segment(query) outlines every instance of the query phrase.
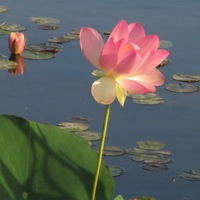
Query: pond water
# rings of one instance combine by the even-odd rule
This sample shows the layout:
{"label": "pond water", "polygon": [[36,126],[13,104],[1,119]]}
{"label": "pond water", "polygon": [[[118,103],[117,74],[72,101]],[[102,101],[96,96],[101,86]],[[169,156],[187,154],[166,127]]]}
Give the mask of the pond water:
{"label": "pond water", "polygon": [[[135,142],[143,140],[156,140],[166,144],[166,150],[173,152],[173,161],[167,171],[161,172],[152,172],[141,169],[141,164],[130,161],[130,155],[115,157],[104,157],[107,164],[122,166],[127,171],[124,175],[115,178],[115,195],[122,194],[126,199],[143,195],[153,196],[158,200],[191,200],[198,199],[199,195],[200,182],[184,180],[178,176],[181,171],[193,169],[200,170],[200,138],[199,109],[200,93],[173,93],[166,90],[164,86],[169,83],[175,83],[171,76],[176,73],[199,74],[200,70],[199,56],[200,34],[200,0],[168,0],[164,1],[154,0],[105,0],[97,1],[87,0],[83,1],[79,0],[20,0],[16,1],[8,0],[1,0],[0,4],[9,8],[8,12],[0,13],[0,23],[4,22],[21,24],[27,28],[25,34],[27,38],[27,44],[46,42],[48,38],[64,35],[72,29],[87,26],[93,27],[101,33],[111,30],[119,20],[124,19],[129,23],[137,21],[143,25],[147,34],[156,33],[163,40],[170,40],[174,45],[169,48],[170,54],[170,64],[160,69],[165,77],[165,84],[157,89],[157,94],[168,101],[164,104],[154,106],[137,104],[128,98],[123,109],[116,100],[112,105],[106,145],[126,148],[135,146]],[[93,67],[89,65],[80,51],[79,40],[61,44],[62,50],[54,59],[37,61],[25,59],[26,71],[23,76],[12,76],[5,70],[0,71],[0,113],[17,115],[34,121],[56,125],[60,122],[65,121],[67,117],[82,115],[92,117],[91,130],[101,131],[104,113],[104,106],[97,104],[90,93],[90,87],[95,79],[91,74]],[[35,16],[53,17],[60,19],[59,29],[50,31],[39,30],[36,24],[28,20]],[[9,56],[9,51],[7,43],[8,35],[0,36],[0,53]]]}

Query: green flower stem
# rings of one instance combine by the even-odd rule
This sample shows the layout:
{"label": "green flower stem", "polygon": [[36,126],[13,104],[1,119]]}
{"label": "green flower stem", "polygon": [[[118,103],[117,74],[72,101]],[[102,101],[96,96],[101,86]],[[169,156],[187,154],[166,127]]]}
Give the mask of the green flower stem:
{"label": "green flower stem", "polygon": [[106,135],[108,123],[109,116],[110,110],[110,104],[108,105],[106,105],[105,113],[104,117],[104,121],[102,131],[101,141],[100,145],[99,154],[97,166],[96,171],[93,187],[92,196],[91,200],[95,200],[97,186],[100,170],[102,159],[103,152],[104,146]]}

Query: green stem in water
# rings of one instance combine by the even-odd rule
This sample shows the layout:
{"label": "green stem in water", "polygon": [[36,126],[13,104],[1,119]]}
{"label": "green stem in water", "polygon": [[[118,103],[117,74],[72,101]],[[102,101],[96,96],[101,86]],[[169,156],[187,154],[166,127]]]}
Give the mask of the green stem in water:
{"label": "green stem in water", "polygon": [[108,105],[106,105],[105,113],[104,117],[104,121],[103,126],[102,133],[100,146],[99,153],[98,161],[96,171],[93,187],[92,196],[91,200],[95,200],[97,186],[100,170],[102,159],[103,152],[104,146],[106,135],[108,123],[109,116],[110,110],[110,104]]}

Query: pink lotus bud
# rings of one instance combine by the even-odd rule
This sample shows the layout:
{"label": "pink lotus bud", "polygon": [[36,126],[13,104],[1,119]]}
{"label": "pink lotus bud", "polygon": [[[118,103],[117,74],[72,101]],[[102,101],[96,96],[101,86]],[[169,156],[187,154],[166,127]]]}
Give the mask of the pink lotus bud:
{"label": "pink lotus bud", "polygon": [[26,42],[26,38],[25,38],[23,33],[15,32],[11,32],[9,38],[9,48],[12,54],[19,54],[23,52]]}

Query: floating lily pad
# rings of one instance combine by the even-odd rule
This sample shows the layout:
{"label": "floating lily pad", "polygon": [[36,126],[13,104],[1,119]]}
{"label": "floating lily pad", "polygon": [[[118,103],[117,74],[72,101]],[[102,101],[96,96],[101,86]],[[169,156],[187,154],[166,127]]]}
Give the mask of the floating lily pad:
{"label": "floating lily pad", "polygon": [[32,22],[33,22],[44,25],[45,24],[56,24],[60,23],[60,20],[55,18],[47,17],[32,17],[28,19]]}
{"label": "floating lily pad", "polygon": [[11,33],[8,31],[6,31],[2,29],[0,29],[0,35],[9,35]]}
{"label": "floating lily pad", "polygon": [[101,139],[101,136],[99,132],[89,131],[80,131],[78,132],[74,132],[75,134],[80,136],[82,138],[88,141],[97,141]]}
{"label": "floating lily pad", "polygon": [[11,69],[13,69],[17,67],[17,63],[13,61],[7,60],[0,60],[0,70]]}
{"label": "floating lily pad", "polygon": [[119,176],[125,173],[125,169],[121,167],[112,165],[110,165],[108,166],[113,176],[114,177]]}
{"label": "floating lily pad", "polygon": [[49,24],[41,24],[37,26],[39,27],[38,28],[42,30],[55,30],[59,28],[60,27],[55,25]]}
{"label": "floating lily pad", "polygon": [[6,12],[8,9],[8,8],[4,6],[0,6],[0,13]]}
{"label": "floating lily pad", "polygon": [[41,43],[39,44],[34,44],[26,45],[26,47],[25,48],[30,51],[36,51],[34,52],[38,51],[37,52],[47,51],[55,53],[61,51],[62,47],[61,46],[57,44],[47,43]]}
{"label": "floating lily pad", "polygon": [[150,99],[157,97],[158,96],[154,93],[142,94],[138,94],[128,93],[128,97],[131,98],[139,100],[143,100]]}
{"label": "floating lily pad", "polygon": [[186,74],[174,74],[173,77],[174,81],[175,80],[187,82],[195,82],[200,81],[200,75]]}
{"label": "floating lily pad", "polygon": [[2,25],[1,24],[0,28],[4,30],[4,31],[15,32],[25,31],[26,29],[26,28],[18,24],[6,24],[6,23]]}
{"label": "floating lily pad", "polygon": [[173,43],[171,41],[165,40],[160,40],[159,43],[159,48],[163,48],[161,49],[166,48],[173,46]]}
{"label": "floating lily pad", "polygon": [[172,92],[182,93],[186,93],[197,92],[199,89],[199,87],[195,85],[187,83],[181,83],[177,84],[176,83],[172,84],[167,84],[165,87],[166,89]]}
{"label": "floating lily pad", "polygon": [[27,51],[23,51],[21,55],[20,53],[21,56],[27,59],[37,60],[41,60],[50,59],[54,57],[55,57],[56,54],[51,52],[43,52]]}
{"label": "floating lily pad", "polygon": [[144,149],[136,148],[128,148],[127,150],[126,148],[126,153],[130,154],[143,153],[147,153],[148,151]]}
{"label": "floating lily pad", "polygon": [[172,152],[168,151],[156,150],[154,151],[150,151],[151,154],[153,154],[161,156],[172,156]]}
{"label": "floating lily pad", "polygon": [[133,161],[138,162],[151,163],[158,162],[162,160],[159,156],[155,155],[145,154],[139,153],[135,153],[131,158]]}
{"label": "floating lily pad", "polygon": [[63,43],[69,42],[70,40],[66,37],[68,36],[63,36],[59,37],[53,37],[47,40],[49,42],[62,44]]}
{"label": "floating lily pad", "polygon": [[165,144],[162,143],[157,141],[138,141],[140,142],[136,142],[138,148],[149,150],[159,150],[165,147]]}
{"label": "floating lily pad", "polygon": [[164,164],[154,163],[149,163],[151,164],[146,164],[142,166],[142,170],[143,169],[150,171],[158,172],[163,171],[168,169],[168,166]]}
{"label": "floating lily pad", "polygon": [[111,33],[110,31],[105,31],[104,34],[105,36],[109,37]]}
{"label": "floating lily pad", "polygon": [[75,117],[69,117],[67,120],[67,121],[72,122],[86,123],[88,123],[92,121],[93,120],[89,117],[83,116],[77,116]]}
{"label": "floating lily pad", "polygon": [[190,171],[184,171],[179,174],[180,177],[188,180],[199,181],[200,181],[200,171],[192,170],[188,170]]}
{"label": "floating lily pad", "polygon": [[64,36],[65,39],[72,40],[79,40],[79,36],[77,35],[72,35],[68,34]]}
{"label": "floating lily pad", "polygon": [[70,40],[78,40],[79,38],[80,29],[72,29],[69,33],[64,36],[66,38]]}
{"label": "floating lily pad", "polygon": [[156,67],[162,67],[169,64],[170,63],[169,59],[164,59],[166,60],[162,61],[163,62]]}
{"label": "floating lily pad", "polygon": [[162,104],[166,102],[166,100],[160,97],[154,97],[156,98],[146,99],[141,100],[135,99],[134,98],[134,102],[140,104],[144,104],[153,105]]}
{"label": "floating lily pad", "polygon": [[89,126],[85,124],[81,123],[69,122],[62,122],[64,123],[59,123],[58,126],[63,129],[65,129],[71,131],[77,132],[78,131],[84,131],[88,130]]}
{"label": "floating lily pad", "polygon": [[128,199],[131,200],[157,200],[153,197],[146,196],[142,196],[140,197]]}
{"label": "floating lily pad", "polygon": [[140,104],[147,104],[152,105],[161,104],[166,102],[166,100],[154,93],[144,94],[134,94],[128,93],[128,97],[133,99],[134,102]]}
{"label": "floating lily pad", "polygon": [[107,146],[108,147],[104,147],[103,154],[103,155],[108,156],[117,156],[125,154],[126,150],[125,152],[125,149],[119,147]]}

